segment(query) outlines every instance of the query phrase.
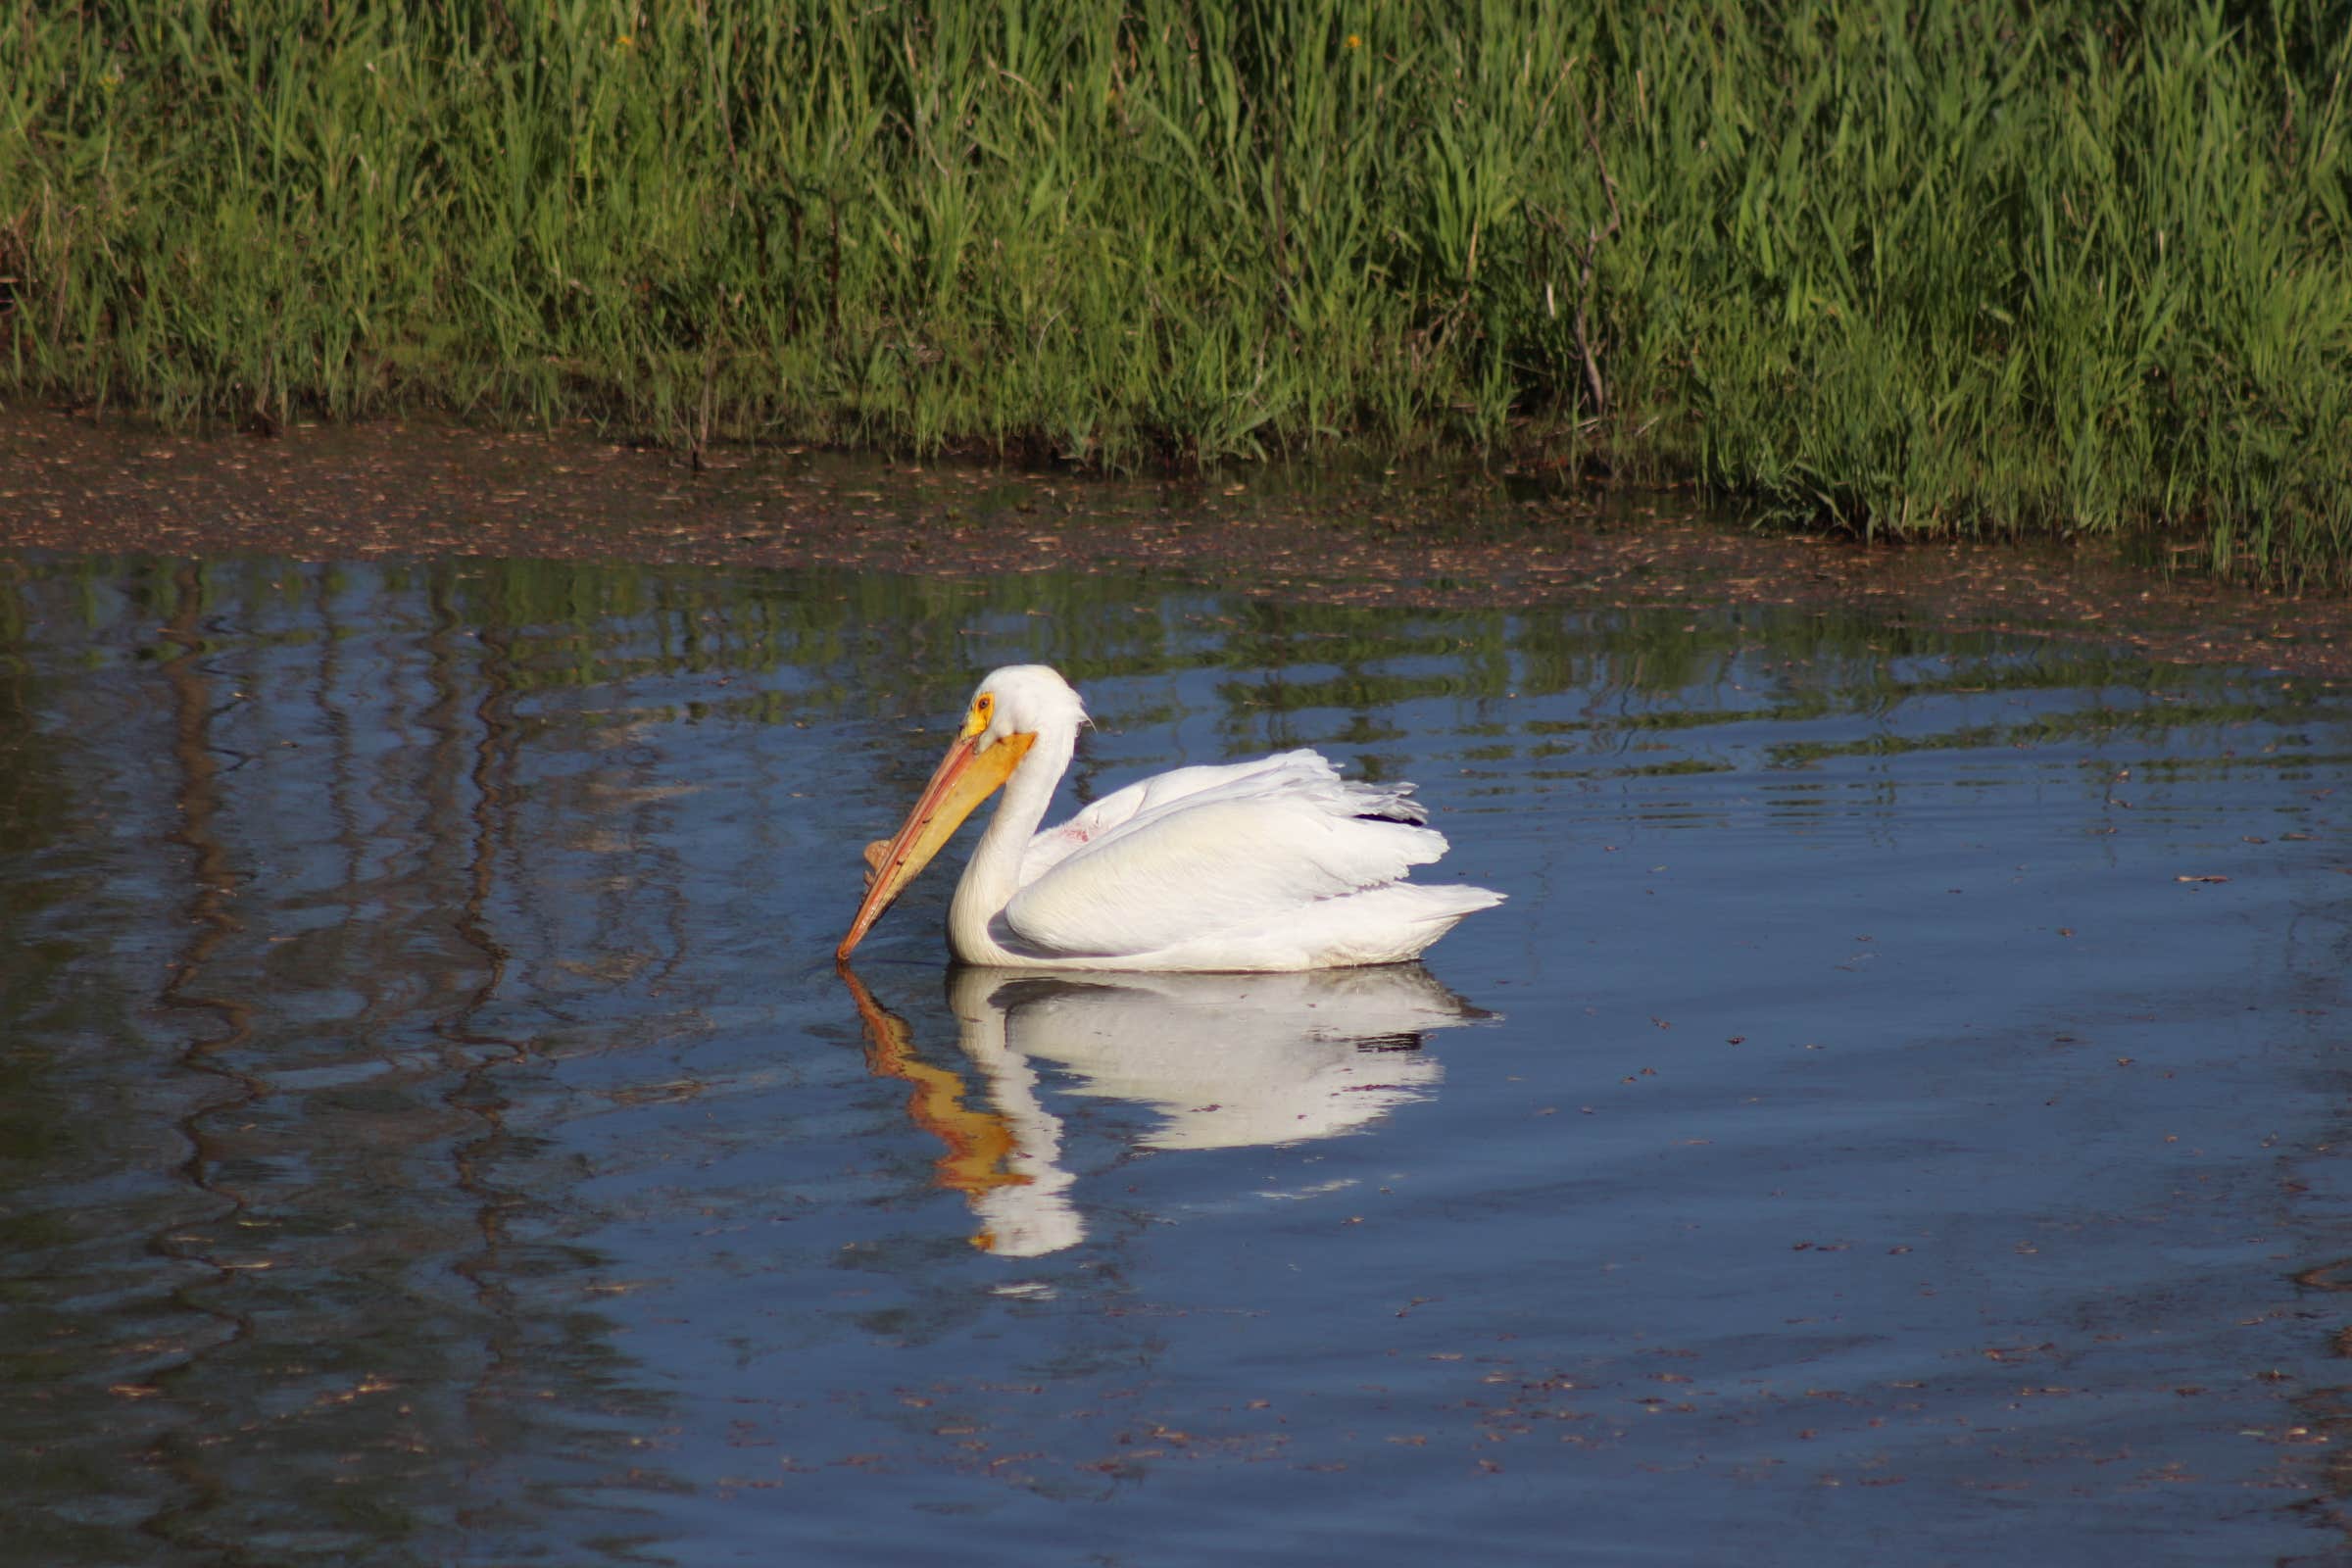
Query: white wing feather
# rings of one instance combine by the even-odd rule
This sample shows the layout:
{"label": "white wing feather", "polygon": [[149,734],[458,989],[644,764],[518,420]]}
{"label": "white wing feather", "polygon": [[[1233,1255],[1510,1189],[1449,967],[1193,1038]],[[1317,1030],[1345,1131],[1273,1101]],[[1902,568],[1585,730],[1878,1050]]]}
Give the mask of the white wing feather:
{"label": "white wing feather", "polygon": [[1341,781],[1329,762],[1312,752],[1296,752],[1254,763],[1179,770],[1119,792],[1032,842],[1022,869],[1025,883],[1000,916],[1008,934],[1029,947],[1055,954],[1114,956],[1173,948],[1215,932],[1263,927],[1322,903],[1396,883],[1412,866],[1437,860],[1447,847],[1441,833],[1415,825],[1422,812],[1399,791]]}
{"label": "white wing feather", "polygon": [[[1026,887],[1080,849],[1145,813],[1199,794],[1250,782],[1269,790],[1299,779],[1339,784],[1339,773],[1329,760],[1310,749],[1300,749],[1245,762],[1181,767],[1135,782],[1098,800],[1063,822],[1035,834],[1025,853],[1019,878]],[[1400,815],[1417,822],[1426,819],[1418,807],[1408,803]]]}

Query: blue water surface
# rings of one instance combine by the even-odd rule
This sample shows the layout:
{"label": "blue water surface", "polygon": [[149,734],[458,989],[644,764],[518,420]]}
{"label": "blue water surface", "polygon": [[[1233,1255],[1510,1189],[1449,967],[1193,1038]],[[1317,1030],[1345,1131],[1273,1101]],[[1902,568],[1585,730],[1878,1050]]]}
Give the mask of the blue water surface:
{"label": "blue water surface", "polygon": [[[476,562],[415,565],[28,558],[0,564],[0,1497],[24,1560],[49,1563],[987,1562],[2197,1563],[2341,1559],[2345,1536],[2346,965],[2352,958],[2352,704],[2328,682],[1836,611],[1356,610],[1119,571],[990,579]],[[951,855],[835,972],[865,843],[897,825],[980,673],[1021,660],[1060,665],[1093,706],[1068,805],[1155,769],[1310,744],[1364,777],[1414,780],[1453,851],[1427,873],[1507,892],[1411,968],[1351,977],[1031,981],[955,973],[941,934]]]}

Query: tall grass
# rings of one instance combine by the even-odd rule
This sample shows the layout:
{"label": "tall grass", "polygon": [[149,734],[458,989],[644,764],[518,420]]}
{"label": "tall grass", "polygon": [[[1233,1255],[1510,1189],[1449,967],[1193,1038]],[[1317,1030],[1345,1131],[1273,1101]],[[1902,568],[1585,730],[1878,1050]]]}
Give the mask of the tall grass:
{"label": "tall grass", "polygon": [[1372,444],[1387,450],[1477,448],[1703,478],[1766,511],[1896,535],[2157,527],[2195,538],[2214,568],[2293,580],[2352,578],[2352,172],[2344,103],[2352,25],[2320,0],[2203,6],[1795,0],[1779,7],[1521,0],[1129,0],[1125,8],[823,0],[95,3],[0,2],[0,387],[186,417],[349,416],[424,404],[496,418],[594,416],[687,445],[726,435],[1019,450],[1113,466]]}

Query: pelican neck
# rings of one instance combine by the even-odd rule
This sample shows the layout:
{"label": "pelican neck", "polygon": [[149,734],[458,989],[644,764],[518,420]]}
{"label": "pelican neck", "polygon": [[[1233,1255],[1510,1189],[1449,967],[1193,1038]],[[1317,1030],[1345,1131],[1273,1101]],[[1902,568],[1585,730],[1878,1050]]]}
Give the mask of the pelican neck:
{"label": "pelican neck", "polygon": [[989,925],[1020,889],[1022,859],[1051,804],[1055,789],[1074,753],[1075,730],[1042,731],[1009,776],[992,819],[976,847],[952,903],[950,917],[951,945],[959,957],[974,963],[1006,956],[989,934]]}

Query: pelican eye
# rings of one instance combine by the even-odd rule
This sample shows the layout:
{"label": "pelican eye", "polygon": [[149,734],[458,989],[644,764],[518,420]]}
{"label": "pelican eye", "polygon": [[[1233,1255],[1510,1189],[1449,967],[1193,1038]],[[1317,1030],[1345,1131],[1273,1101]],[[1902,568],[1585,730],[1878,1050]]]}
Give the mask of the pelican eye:
{"label": "pelican eye", "polygon": [[992,696],[984,694],[975,699],[968,723],[971,730],[975,735],[985,730],[992,719],[994,704]]}

